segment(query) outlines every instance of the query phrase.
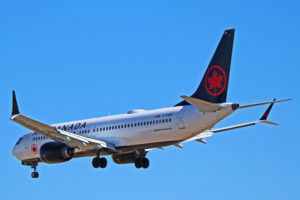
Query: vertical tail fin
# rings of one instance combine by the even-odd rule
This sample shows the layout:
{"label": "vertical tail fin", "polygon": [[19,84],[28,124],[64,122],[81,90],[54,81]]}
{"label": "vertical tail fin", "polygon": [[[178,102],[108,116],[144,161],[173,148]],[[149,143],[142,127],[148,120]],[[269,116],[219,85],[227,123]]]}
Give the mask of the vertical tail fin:
{"label": "vertical tail fin", "polygon": [[[224,31],[223,35],[211,60],[206,71],[198,88],[195,92],[191,97],[200,99],[208,102],[215,103],[221,103],[226,102],[227,95],[227,91],[229,79],[231,61],[233,44],[234,39],[234,35],[235,29],[230,29],[225,31]],[[185,101],[182,101],[175,106],[182,105],[188,105],[189,103]]]}

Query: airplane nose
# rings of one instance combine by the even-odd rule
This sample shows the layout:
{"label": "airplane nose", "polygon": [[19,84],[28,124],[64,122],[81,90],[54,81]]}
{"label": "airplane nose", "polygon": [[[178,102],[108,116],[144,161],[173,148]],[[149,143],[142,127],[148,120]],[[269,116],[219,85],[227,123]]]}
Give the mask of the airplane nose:
{"label": "airplane nose", "polygon": [[12,150],[12,153],[14,157],[17,157],[16,150],[16,145],[15,145]]}
{"label": "airplane nose", "polygon": [[16,145],[15,145],[12,150],[12,152],[13,156],[20,160],[20,152],[21,154],[19,147]]}
{"label": "airplane nose", "polygon": [[20,137],[14,147],[13,146],[12,152],[13,156],[20,160],[21,160],[22,154],[21,156],[22,152],[22,148],[24,147],[24,143],[21,141],[23,141],[23,137]]}

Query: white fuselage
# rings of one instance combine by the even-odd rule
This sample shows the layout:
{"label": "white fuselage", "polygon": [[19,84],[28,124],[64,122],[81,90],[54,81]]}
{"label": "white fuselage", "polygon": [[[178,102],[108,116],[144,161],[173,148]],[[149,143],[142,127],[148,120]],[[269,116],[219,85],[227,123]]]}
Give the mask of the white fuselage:
{"label": "white fuselage", "polygon": [[[226,107],[220,111],[203,113],[199,111],[196,107],[190,105],[186,106],[180,106],[151,110],[147,111],[141,110],[132,111],[131,114],[124,114],[69,122],[56,124],[51,125],[59,129],[92,138],[95,138],[113,144],[117,147],[124,147],[155,143],[183,141],[211,128],[217,123],[229,115],[234,111],[231,103],[224,103],[220,106]],[[42,145],[53,140],[47,138],[38,134],[32,132],[26,134],[18,141],[13,150],[13,155],[20,160],[29,160],[39,158],[39,150]],[[81,152],[77,148],[75,152]]]}

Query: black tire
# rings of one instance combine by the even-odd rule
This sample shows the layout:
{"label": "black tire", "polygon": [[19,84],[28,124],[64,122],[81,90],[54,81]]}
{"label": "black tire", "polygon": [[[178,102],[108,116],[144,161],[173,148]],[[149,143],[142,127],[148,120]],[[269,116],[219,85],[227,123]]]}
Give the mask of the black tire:
{"label": "black tire", "polygon": [[92,166],[95,168],[99,168],[100,166],[100,158],[98,157],[94,157],[96,158],[93,158],[92,162]]}
{"label": "black tire", "polygon": [[139,158],[135,160],[135,167],[139,169],[140,168],[141,168],[143,164],[142,159]]}
{"label": "black tire", "polygon": [[150,163],[148,158],[144,158],[143,161],[142,167],[146,169],[147,168],[148,168]]}
{"label": "black tire", "polygon": [[99,163],[100,168],[106,168],[107,164],[107,159],[103,157],[101,157],[100,160],[100,165]]}
{"label": "black tire", "polygon": [[37,172],[32,172],[31,175],[32,178],[38,178],[39,177],[39,173]]}

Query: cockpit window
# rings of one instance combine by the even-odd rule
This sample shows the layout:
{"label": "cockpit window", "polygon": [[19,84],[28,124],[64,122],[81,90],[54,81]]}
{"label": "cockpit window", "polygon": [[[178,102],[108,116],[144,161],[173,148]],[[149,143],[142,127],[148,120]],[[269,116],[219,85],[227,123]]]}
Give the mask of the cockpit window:
{"label": "cockpit window", "polygon": [[19,138],[16,144],[17,145],[22,141],[23,137]]}

